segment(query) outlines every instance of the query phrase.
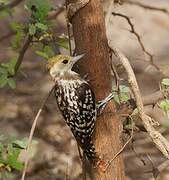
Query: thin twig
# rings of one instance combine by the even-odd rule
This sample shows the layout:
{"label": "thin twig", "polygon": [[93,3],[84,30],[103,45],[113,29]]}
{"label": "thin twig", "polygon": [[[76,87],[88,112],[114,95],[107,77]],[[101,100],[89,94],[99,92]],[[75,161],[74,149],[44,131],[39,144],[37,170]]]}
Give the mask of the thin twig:
{"label": "thin twig", "polygon": [[133,134],[134,130],[133,131],[134,127],[133,128],[134,125],[133,120],[131,116],[129,116],[131,121],[131,132],[130,137],[123,146],[115,155],[111,160],[109,160],[106,166],[105,171],[107,170],[107,169],[116,158],[122,153],[125,148],[129,143],[132,139],[133,138]]}
{"label": "thin twig", "polygon": [[146,114],[145,113],[140,91],[137,83],[135,75],[129,61],[124,54],[120,52],[117,48],[114,47],[112,42],[110,41],[109,40],[109,45],[115,55],[118,59],[123,65],[126,71],[128,77],[128,81],[131,87],[131,89],[135,97],[136,102],[138,110],[139,117],[140,117],[146,130],[147,130],[148,135],[149,135],[156,146],[163,154],[168,160],[169,158],[169,143],[165,137],[154,128],[152,122],[153,124],[152,118],[150,117]]}
{"label": "thin twig", "polygon": [[4,10],[5,9],[13,8],[22,2],[24,0],[12,0],[14,1],[7,3],[9,4],[1,4],[0,7],[0,11]]}
{"label": "thin twig", "polygon": [[168,10],[164,8],[156,7],[148,5],[143,4],[139,2],[128,0],[123,0],[124,3],[134,5],[141,7],[145,9],[156,11],[162,12],[168,15],[169,15],[169,11]]}
{"label": "thin twig", "polygon": [[112,15],[121,17],[127,20],[128,23],[131,29],[130,32],[134,34],[136,37],[140,46],[143,51],[149,58],[149,60],[152,66],[153,66],[159,71],[161,71],[159,67],[154,63],[153,55],[146,49],[142,41],[140,36],[136,30],[135,29],[134,25],[131,21],[129,17],[123,14],[119,13],[112,12]]}
{"label": "thin twig", "polygon": [[28,140],[28,143],[26,149],[27,154],[26,159],[24,163],[24,166],[22,174],[21,180],[24,180],[25,178],[27,168],[29,160],[29,154],[30,148],[32,141],[32,140],[36,126],[37,122],[44,107],[49,97],[53,91],[54,87],[55,89],[55,84],[51,89],[46,97],[42,103],[40,108],[39,109],[37,114],[34,120],[31,128],[30,133]]}
{"label": "thin twig", "polygon": [[[111,64],[111,69],[113,73],[115,80],[116,86],[116,90],[119,100],[121,101],[120,87],[120,78],[117,71],[115,66],[113,62],[113,60]],[[112,55],[111,58],[112,60]]]}
{"label": "thin twig", "polygon": [[29,35],[28,36],[22,48],[19,53],[19,56],[16,63],[15,68],[15,74],[13,75],[16,75],[23,60],[25,53],[27,50],[28,49],[33,37]]}

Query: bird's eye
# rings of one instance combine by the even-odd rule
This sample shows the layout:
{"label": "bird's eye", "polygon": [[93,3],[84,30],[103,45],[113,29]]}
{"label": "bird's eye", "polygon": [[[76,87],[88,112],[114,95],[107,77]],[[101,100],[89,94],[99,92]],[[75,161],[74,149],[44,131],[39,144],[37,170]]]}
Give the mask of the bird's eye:
{"label": "bird's eye", "polygon": [[63,60],[62,63],[67,64],[68,62],[68,60]]}

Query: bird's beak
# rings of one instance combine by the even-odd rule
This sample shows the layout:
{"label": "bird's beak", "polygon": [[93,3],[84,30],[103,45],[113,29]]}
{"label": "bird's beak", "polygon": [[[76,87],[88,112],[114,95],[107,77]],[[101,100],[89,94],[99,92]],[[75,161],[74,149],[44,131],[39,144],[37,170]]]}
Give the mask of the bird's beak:
{"label": "bird's beak", "polygon": [[85,54],[81,54],[81,55],[76,56],[72,58],[72,63],[74,64],[79,60],[85,56]]}

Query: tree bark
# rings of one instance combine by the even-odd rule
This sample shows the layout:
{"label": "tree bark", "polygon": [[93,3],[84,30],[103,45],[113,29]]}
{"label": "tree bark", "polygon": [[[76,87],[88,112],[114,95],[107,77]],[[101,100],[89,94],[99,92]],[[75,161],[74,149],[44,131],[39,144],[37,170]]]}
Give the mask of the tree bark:
{"label": "tree bark", "polygon": [[[95,94],[97,101],[103,99],[110,93],[112,88],[112,84],[110,64],[110,53],[107,40],[105,28],[104,16],[100,0],[91,0],[86,6],[81,9],[73,16],[72,20],[73,32],[75,41],[76,49],[76,53],[79,54],[86,53],[85,58],[81,61],[79,65],[80,71],[83,74],[81,75],[88,74],[90,81],[91,86]],[[106,161],[112,159],[115,154],[120,150],[121,146],[120,135],[121,137],[122,127],[121,123],[116,114],[116,110],[115,106],[112,101],[106,108],[101,116],[97,120],[95,133],[93,139],[96,148],[96,152]],[[93,180],[119,180],[124,179],[124,171],[122,155],[119,155],[112,163],[109,167],[105,173],[97,171],[92,170],[94,175]],[[77,0],[67,0],[67,4],[77,2]]]}

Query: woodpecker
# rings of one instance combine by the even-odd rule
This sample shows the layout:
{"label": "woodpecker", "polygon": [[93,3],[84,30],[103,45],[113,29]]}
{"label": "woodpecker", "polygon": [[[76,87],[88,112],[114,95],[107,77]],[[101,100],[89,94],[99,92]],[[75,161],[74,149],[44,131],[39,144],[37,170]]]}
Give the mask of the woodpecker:
{"label": "woodpecker", "polygon": [[77,142],[90,162],[94,164],[99,160],[99,158],[95,150],[94,146],[92,142],[92,136],[94,131],[97,114],[99,114],[105,106],[109,100],[111,100],[113,96],[109,95],[105,100],[101,101],[97,104],[95,100],[95,96],[88,82],[79,76],[80,75],[72,70],[73,65],[80,59],[85,55],[80,55],[73,57],[66,55],[58,55],[48,60],[47,66],[50,72],[50,74],[54,81],[56,85],[54,91],[57,103],[60,110],[67,124],[70,128]]}

